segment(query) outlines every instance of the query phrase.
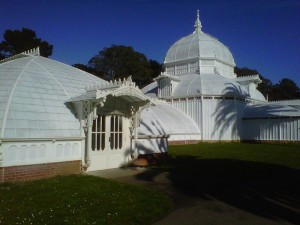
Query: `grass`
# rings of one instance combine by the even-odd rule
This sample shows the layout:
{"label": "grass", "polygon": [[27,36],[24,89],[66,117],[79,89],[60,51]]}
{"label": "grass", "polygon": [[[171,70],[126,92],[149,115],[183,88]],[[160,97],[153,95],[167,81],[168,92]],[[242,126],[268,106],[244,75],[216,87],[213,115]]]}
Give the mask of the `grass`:
{"label": "grass", "polygon": [[0,224],[6,224],[10,225],[17,224],[57,224],[61,225],[66,224],[128,224],[151,224],[159,219],[168,212],[171,207],[171,200],[165,195],[155,190],[149,189],[142,187],[119,183],[96,177],[79,175],[61,176],[48,179],[16,184],[6,184],[0,185]]}
{"label": "grass", "polygon": [[[211,202],[220,202],[224,205],[230,206],[257,216],[258,217],[275,221],[279,223],[300,224],[300,184],[299,180],[300,174],[300,144],[260,144],[238,143],[200,143],[195,145],[170,146],[169,152],[170,158],[167,163],[156,167],[152,173],[141,175],[139,179],[144,179],[153,180],[162,171],[166,171],[173,188],[182,193],[195,199],[199,199],[207,205]],[[225,212],[229,209],[222,206],[215,211],[211,209],[207,216],[212,222],[214,217],[221,216],[220,212]],[[253,221],[246,224],[264,224],[264,222],[257,222]],[[233,224],[241,224],[241,220],[236,220]],[[175,202],[175,207],[180,207]]]}
{"label": "grass", "polygon": [[174,174],[182,172],[186,174],[195,175],[204,180],[221,180],[260,179],[265,179],[274,176],[272,177],[286,176],[283,174],[290,174],[292,170],[298,170],[300,167],[300,144],[288,144],[238,143],[204,143],[206,142],[193,145],[182,145],[170,146],[169,152],[170,158],[167,163],[164,164],[157,169],[161,169],[170,171]]}
{"label": "grass", "polygon": [[300,144],[274,144],[254,143],[256,144],[248,143],[207,143],[206,142],[193,145],[180,145],[170,146],[169,153],[170,157],[191,157],[195,159],[223,159],[240,160],[245,161],[266,163],[279,165],[288,167],[293,168],[300,168]]}
{"label": "grass", "polygon": [[[176,189],[190,196],[206,199],[217,199],[225,203],[261,216],[279,218],[292,222],[298,222],[298,215],[292,208],[300,208],[300,187],[298,183],[300,163],[300,144],[263,144],[229,143],[200,143],[195,145],[184,145],[170,146],[169,152],[170,160],[164,164],[140,175],[137,179],[150,179],[164,171],[169,171],[168,177]],[[6,224],[10,225],[17,224],[79,224],[151,224],[161,218],[170,210],[172,203],[169,197],[155,190],[119,183],[96,177],[74,175],[17,184],[0,184],[0,224]],[[289,207],[282,207],[283,203]]]}

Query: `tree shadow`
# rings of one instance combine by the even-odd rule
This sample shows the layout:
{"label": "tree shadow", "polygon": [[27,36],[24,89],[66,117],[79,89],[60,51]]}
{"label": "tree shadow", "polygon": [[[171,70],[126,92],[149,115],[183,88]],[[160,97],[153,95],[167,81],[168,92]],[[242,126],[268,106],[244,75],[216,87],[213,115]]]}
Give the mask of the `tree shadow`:
{"label": "tree shadow", "polygon": [[[146,144],[139,141],[136,144],[139,154],[144,154],[161,153],[165,153],[168,147],[167,135],[163,127],[158,120],[153,119],[152,121],[151,119],[151,124],[148,124],[143,121],[141,121],[141,125],[145,128],[147,132],[143,133],[144,132],[139,132],[139,135],[142,135],[149,136],[149,139],[145,139],[143,140],[147,143]],[[153,135],[153,137],[158,136],[162,136],[160,137],[152,138]]]}
{"label": "tree shadow", "polygon": [[299,184],[300,171],[286,167],[272,164],[228,159],[199,159],[195,157],[183,156],[170,158],[168,163],[163,167],[152,170],[136,175],[136,179],[146,181],[154,181],[157,176],[162,173],[167,171],[170,185],[178,191],[187,196],[208,201],[219,201],[261,217],[267,218],[273,220],[284,220],[296,224],[300,224],[300,182]]}
{"label": "tree shadow", "polygon": [[244,110],[246,103],[240,100],[248,96],[243,91],[240,86],[235,85],[231,83],[227,83],[225,88],[222,94],[226,97],[218,101],[215,112],[211,115],[214,117],[214,129],[212,135],[216,137],[221,140],[224,136],[229,135],[224,139],[233,140],[239,140],[241,135],[241,116]]}
{"label": "tree shadow", "polygon": [[[297,126],[297,121],[299,121],[299,116],[296,115],[299,114],[299,110],[292,107],[281,105],[259,104],[254,105],[246,106],[243,116],[242,121],[242,125],[252,129],[243,130],[241,138],[247,140],[275,140],[297,141],[299,140],[299,136],[297,132],[297,128],[299,129],[299,125]],[[292,127],[287,129],[286,125]]]}

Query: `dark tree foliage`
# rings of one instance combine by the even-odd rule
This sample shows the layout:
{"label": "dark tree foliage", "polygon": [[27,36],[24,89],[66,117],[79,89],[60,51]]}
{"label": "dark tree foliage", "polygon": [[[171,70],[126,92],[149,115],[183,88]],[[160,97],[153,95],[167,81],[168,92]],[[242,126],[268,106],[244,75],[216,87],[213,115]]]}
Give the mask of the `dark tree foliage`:
{"label": "dark tree foliage", "polygon": [[88,67],[95,69],[103,78],[108,80],[115,79],[121,79],[126,78],[131,75],[133,80],[141,87],[151,82],[153,74],[150,64],[146,56],[143,54],[135,51],[132,47],[120,45],[112,45],[111,47],[102,49],[98,55],[94,56],[88,63]]}
{"label": "dark tree foliage", "polygon": [[279,81],[279,82],[272,87],[270,95],[269,100],[273,101],[274,100],[279,100],[296,99],[300,99],[300,90],[296,83],[293,81],[287,78],[285,78]]}
{"label": "dark tree foliage", "polygon": [[161,64],[154,60],[150,59],[149,61],[150,65],[151,68],[153,73],[152,77],[154,78],[158,76],[163,71],[163,67],[162,64]]}
{"label": "dark tree foliage", "polygon": [[247,68],[241,68],[235,67],[234,73],[235,72],[236,73],[238,77],[243,76],[256,75],[257,73],[262,81],[263,82],[258,85],[258,90],[266,97],[268,97],[268,100],[273,101],[279,100],[296,99],[300,99],[300,90],[296,83],[293,81],[287,78],[282,79],[278,84],[273,85],[271,81],[270,80],[265,78],[259,73],[255,70]]}
{"label": "dark tree foliage", "polygon": [[0,60],[4,59],[5,57],[5,55],[1,53],[0,54]]}
{"label": "dark tree foliage", "polygon": [[238,68],[240,67],[235,67],[234,70],[234,72],[237,76],[238,77],[244,76],[255,75],[259,74],[257,70],[246,68],[248,67]]}
{"label": "dark tree foliage", "polygon": [[246,67],[240,68],[236,67],[235,66],[234,71],[237,75],[237,77],[253,75],[259,75],[259,77],[262,81],[263,82],[259,84],[257,89],[266,97],[270,95],[270,91],[271,91],[273,85],[271,81],[262,76],[257,70],[251,69],[250,69]]}
{"label": "dark tree foliage", "polygon": [[95,69],[83,64],[73,64],[72,66],[79,69],[89,73],[95,75],[99,77],[102,77],[103,74],[100,73],[96,70]]}
{"label": "dark tree foliage", "polygon": [[36,32],[32,30],[26,28],[22,28],[22,30],[6,30],[3,35],[3,40],[0,44],[0,57],[6,58],[34,48],[39,47],[41,56],[48,57],[52,55],[53,50],[53,46],[51,45],[47,42],[42,40],[36,36]]}

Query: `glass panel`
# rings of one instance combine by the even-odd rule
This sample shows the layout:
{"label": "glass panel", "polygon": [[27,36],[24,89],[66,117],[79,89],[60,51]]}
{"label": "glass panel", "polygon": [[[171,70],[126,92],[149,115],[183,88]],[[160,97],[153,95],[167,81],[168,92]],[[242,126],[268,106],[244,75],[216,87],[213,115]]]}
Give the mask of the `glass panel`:
{"label": "glass panel", "polygon": [[92,151],[96,150],[95,149],[95,145],[96,141],[95,139],[96,135],[94,132],[92,135]]}
{"label": "glass panel", "polygon": [[115,149],[118,149],[118,135],[119,134],[115,133]]}
{"label": "glass panel", "polygon": [[101,126],[101,117],[98,117],[97,120],[97,130],[99,133]]}
{"label": "glass panel", "polygon": [[105,133],[102,133],[101,136],[101,149],[104,150],[105,146]]}
{"label": "glass panel", "polygon": [[119,133],[119,149],[123,148],[122,147],[122,133]]}
{"label": "glass panel", "polygon": [[[105,120],[106,120],[105,116],[98,116],[98,118],[97,119],[93,121],[92,134],[91,147],[93,151],[98,150],[104,150],[105,146]],[[112,130],[114,130],[114,119],[113,117],[111,121],[112,125]],[[114,146],[114,145],[115,144],[111,145]],[[113,131],[112,133],[114,133]]]}
{"label": "glass panel", "polygon": [[102,130],[100,131],[105,132],[105,116],[100,117],[102,118]]}
{"label": "glass panel", "polygon": [[110,148],[113,149],[114,145],[114,135],[115,134],[111,133],[110,138]]}
{"label": "glass panel", "polygon": [[118,120],[119,116],[116,116],[115,119],[115,131],[118,131]]}
{"label": "glass panel", "polygon": [[111,132],[114,131],[114,116],[111,116]]}
{"label": "glass panel", "polygon": [[98,152],[100,149],[100,133],[97,133],[97,145],[96,145]]}
{"label": "glass panel", "polygon": [[92,131],[95,132],[96,130],[96,120],[94,120],[93,123]]}
{"label": "glass panel", "polygon": [[121,116],[120,118],[119,116],[119,131],[122,132],[122,121],[123,121]]}

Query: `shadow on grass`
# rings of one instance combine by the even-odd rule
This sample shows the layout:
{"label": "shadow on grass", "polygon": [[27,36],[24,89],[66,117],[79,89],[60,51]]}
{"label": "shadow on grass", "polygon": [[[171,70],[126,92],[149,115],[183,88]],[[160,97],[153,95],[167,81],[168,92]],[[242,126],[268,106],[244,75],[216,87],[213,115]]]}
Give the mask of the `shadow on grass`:
{"label": "shadow on grass", "polygon": [[240,209],[247,211],[256,215],[274,220],[284,220],[296,224],[300,224],[300,171],[286,167],[277,165],[255,162],[225,159],[198,159],[194,157],[185,157],[181,156],[179,157],[171,158],[167,164],[159,168],[142,173],[135,177],[140,180],[153,181],[156,176],[163,172],[168,172],[168,179],[174,188],[186,195],[205,200],[217,200]]}

